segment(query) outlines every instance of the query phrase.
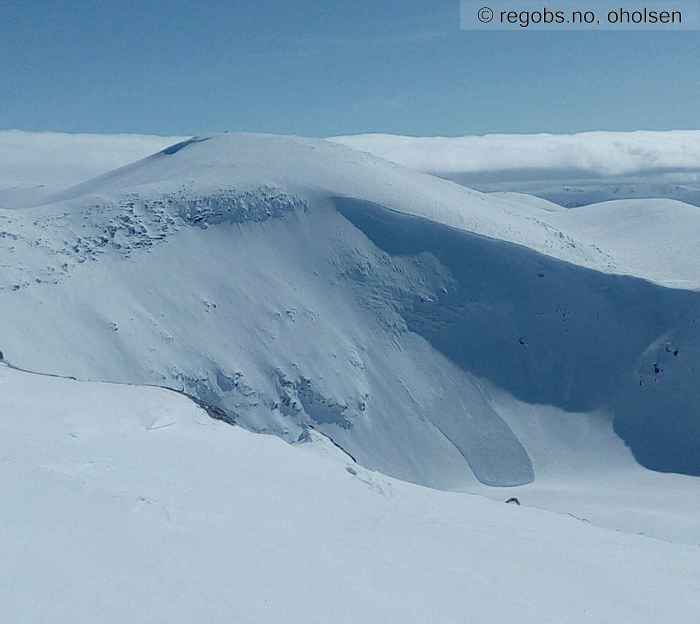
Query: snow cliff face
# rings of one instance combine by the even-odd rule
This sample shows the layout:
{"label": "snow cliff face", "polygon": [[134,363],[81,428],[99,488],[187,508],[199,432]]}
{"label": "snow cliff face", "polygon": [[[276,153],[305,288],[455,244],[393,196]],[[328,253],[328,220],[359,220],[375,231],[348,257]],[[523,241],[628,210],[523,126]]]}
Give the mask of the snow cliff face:
{"label": "snow cliff face", "polygon": [[[698,258],[689,256],[668,272],[611,238],[604,248],[582,223],[555,207],[478,193],[329,142],[274,136],[228,135],[186,142],[61,193],[40,207],[0,212],[0,348],[13,365],[82,378],[161,385],[180,389],[222,410],[231,422],[300,442],[317,429],[362,464],[403,479],[446,488],[466,487],[475,479],[488,485],[520,485],[537,478],[541,445],[552,443],[549,432],[521,441],[516,402],[553,407],[563,413],[600,414],[630,446],[639,461],[652,468],[700,474],[698,396],[693,390],[700,298],[694,290]],[[696,223],[694,214],[684,212],[681,226]],[[669,287],[679,275],[685,280],[683,289]],[[651,442],[646,432],[661,432]]]}

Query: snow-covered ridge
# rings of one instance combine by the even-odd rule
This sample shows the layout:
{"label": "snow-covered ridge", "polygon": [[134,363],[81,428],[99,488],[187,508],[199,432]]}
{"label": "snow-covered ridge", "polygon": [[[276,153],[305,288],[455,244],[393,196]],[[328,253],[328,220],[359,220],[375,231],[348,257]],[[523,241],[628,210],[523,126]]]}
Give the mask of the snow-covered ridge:
{"label": "snow-covered ridge", "polygon": [[[543,210],[541,205],[497,195],[487,195],[455,186],[432,176],[418,175],[376,157],[324,141],[292,137],[238,134],[215,137],[207,141],[187,141],[177,145],[185,147],[170,153],[162,152],[56,194],[49,198],[53,203],[94,195],[96,206],[104,199],[124,198],[126,188],[141,197],[151,197],[155,203],[177,203],[181,198],[180,210],[185,210],[189,201],[209,201],[222,194],[267,193],[266,189],[286,189],[305,198],[347,196],[371,201],[486,236],[522,244],[552,256],[596,269],[629,272],[627,268],[593,240],[579,238],[574,222],[565,229],[559,226],[556,210]],[[659,275],[652,270],[636,274],[654,279]],[[201,199],[183,199],[190,195]]]}
{"label": "snow-covered ridge", "polygon": [[[33,252],[42,266],[28,267],[22,264],[7,266],[0,290],[16,291],[40,283],[57,284],[77,266],[87,261],[96,261],[105,253],[127,257],[136,251],[145,249],[164,241],[182,227],[192,226],[204,228],[215,224],[257,222],[307,208],[305,201],[274,188],[263,186],[254,190],[221,189],[204,195],[190,192],[186,187],[172,193],[159,194],[149,198],[136,193],[126,193],[117,199],[95,198],[74,208],[66,206],[58,213],[53,206],[33,211],[34,218],[29,225],[25,218],[10,211],[0,217],[0,239],[4,239],[7,251],[14,256],[20,255],[29,247],[37,247],[36,240],[42,241],[41,247]],[[42,238],[47,229],[55,234],[62,233],[58,244],[51,236]]]}
{"label": "snow-covered ridge", "polygon": [[[601,241],[595,223],[609,218],[604,208],[581,219],[548,203],[482,194],[332,142],[265,135],[224,135],[180,145],[66,190],[41,207],[0,212],[0,319],[7,330],[0,338],[0,347],[13,364],[77,377],[177,387],[226,412],[231,421],[296,442],[319,430],[362,464],[411,481],[447,488],[520,485],[555,474],[574,454],[583,469],[633,470],[636,464],[615,433],[628,444],[639,461],[654,468],[698,474],[696,408],[700,401],[692,376],[697,360],[698,256],[691,253],[698,218],[692,208],[677,203],[662,209],[676,216],[661,240],[645,225],[648,208],[629,208],[641,220],[637,247],[624,247],[619,230]],[[662,243],[673,232],[677,263],[639,252]],[[536,418],[549,413],[538,432],[520,417],[530,405]],[[568,443],[582,428],[602,444]]]}

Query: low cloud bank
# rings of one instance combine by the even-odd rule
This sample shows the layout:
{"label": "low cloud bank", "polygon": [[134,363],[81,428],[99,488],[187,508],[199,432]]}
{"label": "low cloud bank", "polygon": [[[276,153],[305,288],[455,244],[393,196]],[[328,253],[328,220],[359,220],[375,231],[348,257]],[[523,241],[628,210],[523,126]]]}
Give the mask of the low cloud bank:
{"label": "low cloud bank", "polygon": [[[382,134],[370,134],[334,137],[330,140],[362,150],[413,169],[437,174],[466,184],[503,183],[510,181],[547,180],[664,174],[666,178],[694,171],[693,179],[700,179],[700,131],[675,131],[661,132],[639,131],[635,132],[593,132],[565,135],[510,135],[500,134],[458,137],[412,137]],[[128,134],[77,134],[0,130],[0,189],[41,185],[64,187],[75,184],[145,157],[183,139],[184,137]]]}
{"label": "low cloud bank", "polygon": [[116,135],[88,134],[72,134],[49,132],[28,132],[13,130],[0,131],[0,188],[19,186],[47,185],[66,186],[78,183],[147,156],[183,139],[179,137],[127,134]]}
{"label": "low cloud bank", "polygon": [[512,177],[527,178],[547,171],[557,177],[594,177],[625,176],[649,173],[668,173],[700,170],[700,131],[670,131],[664,132],[638,131],[634,132],[592,132],[564,135],[537,134],[533,135],[494,135],[454,137],[411,137],[381,134],[371,134],[335,137],[331,140],[362,150],[413,169],[451,177],[455,174],[486,176],[493,174],[509,173]]}

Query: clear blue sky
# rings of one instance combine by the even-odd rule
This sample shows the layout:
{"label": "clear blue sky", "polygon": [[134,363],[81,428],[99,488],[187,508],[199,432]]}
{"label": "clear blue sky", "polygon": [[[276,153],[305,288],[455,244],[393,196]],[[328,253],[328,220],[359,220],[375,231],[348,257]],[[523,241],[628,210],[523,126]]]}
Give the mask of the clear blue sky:
{"label": "clear blue sky", "polygon": [[182,134],[245,130],[322,136],[375,131],[420,135],[453,135],[495,132],[569,132],[596,129],[610,130],[700,128],[700,32],[460,32],[458,0],[239,0],[86,1],[0,0],[0,128],[43,129],[70,131]]}

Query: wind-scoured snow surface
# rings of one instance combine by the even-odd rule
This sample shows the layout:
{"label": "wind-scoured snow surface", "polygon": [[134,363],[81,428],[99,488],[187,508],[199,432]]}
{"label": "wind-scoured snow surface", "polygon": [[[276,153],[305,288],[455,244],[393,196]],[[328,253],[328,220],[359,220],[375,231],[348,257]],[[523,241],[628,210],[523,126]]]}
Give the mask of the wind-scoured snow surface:
{"label": "wind-scoured snow surface", "polygon": [[636,132],[590,132],[567,135],[496,135],[453,137],[411,137],[381,134],[354,135],[334,138],[337,142],[372,153],[386,159],[416,170],[432,173],[470,187],[489,192],[502,191],[529,193],[569,207],[615,199],[638,198],[669,198],[700,205],[700,131],[675,131],[659,132],[640,131]]}
{"label": "wind-scoured snow surface", "polygon": [[256,435],[213,419],[186,398],[164,390],[71,381],[28,374],[0,366],[0,484],[3,499],[0,540],[3,581],[0,585],[0,617],[15,624],[55,623],[266,623],[495,622],[646,623],[691,621],[700,609],[700,559],[697,548],[599,528],[568,516],[414,486],[362,468],[321,440],[294,448],[274,437]]}
{"label": "wind-scoured snow surface", "polygon": [[[264,135],[227,135],[187,140],[147,158],[54,195],[43,206],[0,212],[0,349],[16,367],[89,379],[175,387],[220,410],[228,421],[297,442],[318,431],[364,466],[419,484],[455,489],[553,483],[567,474],[638,474],[639,464],[660,471],[700,475],[697,368],[699,363],[698,210],[679,202],[641,202],[566,210],[540,200],[482,194],[331,142]],[[632,222],[636,236],[625,236]]]}

